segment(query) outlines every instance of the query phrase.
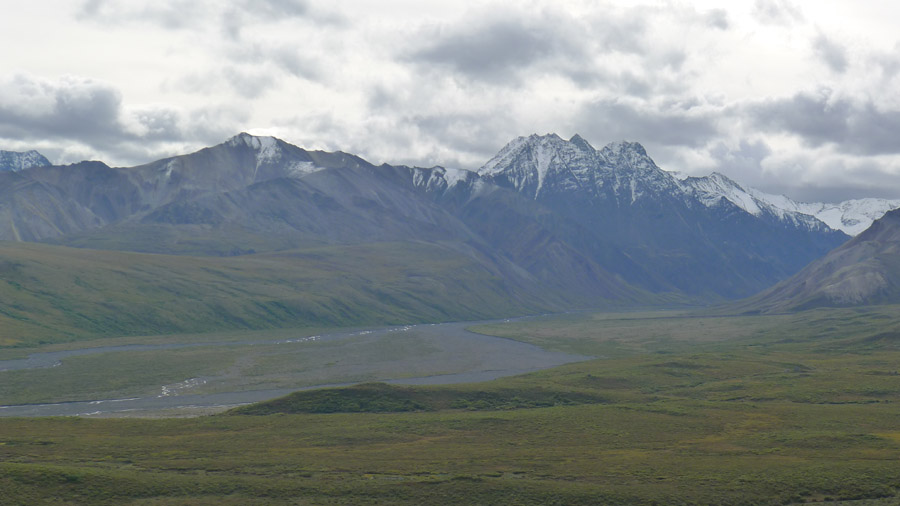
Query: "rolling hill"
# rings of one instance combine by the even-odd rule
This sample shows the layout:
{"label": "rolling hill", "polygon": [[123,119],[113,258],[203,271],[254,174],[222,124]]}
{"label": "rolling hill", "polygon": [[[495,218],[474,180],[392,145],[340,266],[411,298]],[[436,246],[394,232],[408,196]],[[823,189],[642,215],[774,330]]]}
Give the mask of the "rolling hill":
{"label": "rolling hill", "polygon": [[900,210],[893,210],[877,220],[865,231],[820,259],[815,261],[794,276],[757,295],[728,307],[739,311],[769,313],[808,309],[815,307],[833,307],[900,303]]}

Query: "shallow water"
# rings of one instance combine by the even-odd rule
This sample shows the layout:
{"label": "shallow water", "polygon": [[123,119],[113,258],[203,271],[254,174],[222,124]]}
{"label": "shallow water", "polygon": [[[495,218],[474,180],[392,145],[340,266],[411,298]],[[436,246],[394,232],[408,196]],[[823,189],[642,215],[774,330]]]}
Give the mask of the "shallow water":
{"label": "shallow water", "polygon": [[[60,365],[66,358],[96,354],[109,354],[110,360],[115,360],[116,352],[162,350],[193,347],[281,345],[300,346],[312,342],[347,341],[354,339],[381,339],[388,344],[393,336],[411,332],[434,349],[428,356],[409,364],[381,363],[357,365],[355,373],[368,367],[381,370],[388,366],[389,372],[380,374],[377,380],[390,383],[423,385],[479,382],[525,373],[591,358],[584,356],[546,351],[536,346],[508,339],[467,332],[466,327],[487,322],[455,322],[453,323],[413,325],[341,332],[289,339],[247,341],[108,346],[56,352],[36,353],[25,359],[0,361],[0,371],[46,368]],[[350,384],[337,375],[327,383],[319,385],[255,390],[239,389],[228,392],[206,393],[191,393],[191,390],[215,381],[215,377],[193,377],[167,385],[159,385],[159,395],[111,399],[101,399],[56,403],[9,405],[0,406],[0,416],[179,416],[216,412],[236,406],[276,398],[298,390]],[[411,371],[426,372],[420,376],[409,378]]]}

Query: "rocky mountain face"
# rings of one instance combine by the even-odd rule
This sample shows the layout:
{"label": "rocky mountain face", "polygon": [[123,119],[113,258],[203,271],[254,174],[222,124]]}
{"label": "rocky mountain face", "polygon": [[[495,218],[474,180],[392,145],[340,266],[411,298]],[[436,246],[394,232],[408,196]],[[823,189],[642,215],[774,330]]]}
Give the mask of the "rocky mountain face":
{"label": "rocky mountain face", "polygon": [[797,202],[785,196],[768,194],[752,188],[745,188],[718,172],[705,177],[680,177],[680,182],[685,189],[694,193],[700,201],[709,206],[715,205],[722,199],[727,200],[755,216],[768,220],[792,222],[795,226],[813,229],[821,228],[823,224],[834,230],[839,230],[851,236],[855,236],[869,227],[873,222],[889,211],[900,207],[900,200],[879,199],[873,198],[849,200],[835,204]]}
{"label": "rocky mountain face", "polygon": [[613,143],[598,151],[578,135],[567,141],[554,135],[523,137],[511,142],[478,171],[375,165],[351,154],[308,151],[274,138],[241,134],[217,146],[131,168],[114,168],[95,162],[0,173],[0,239],[44,242],[79,247],[175,254],[232,256],[324,245],[413,242],[435,244],[475,261],[508,287],[510,294],[541,294],[560,303],[611,301],[631,304],[678,300],[713,300],[746,296],[784,279],[848,238],[803,213],[750,212],[726,198],[715,198],[702,184],[684,183],[658,167],[638,143]]}
{"label": "rocky mountain face", "polygon": [[738,311],[772,313],[826,306],[849,306],[873,304],[900,303],[900,210],[892,210],[874,222],[871,227],[820,259],[815,261],[794,276],[757,295],[734,305]]}
{"label": "rocky mountain face", "polygon": [[705,296],[713,295],[736,297],[754,293],[791,274],[846,240],[847,236],[828,227],[814,218],[796,213],[751,214],[727,199],[713,199],[658,167],[639,143],[616,142],[597,150],[578,135],[567,141],[555,135],[534,136],[513,140],[477,172],[488,183],[513,190],[543,205],[576,226],[570,228],[566,240],[575,244],[628,281],[655,292],[673,291]]}
{"label": "rocky mountain face", "polygon": [[4,172],[8,171],[13,172],[24,170],[33,167],[42,167],[51,165],[51,162],[39,152],[32,150],[25,152],[17,152],[0,150],[0,172]]}

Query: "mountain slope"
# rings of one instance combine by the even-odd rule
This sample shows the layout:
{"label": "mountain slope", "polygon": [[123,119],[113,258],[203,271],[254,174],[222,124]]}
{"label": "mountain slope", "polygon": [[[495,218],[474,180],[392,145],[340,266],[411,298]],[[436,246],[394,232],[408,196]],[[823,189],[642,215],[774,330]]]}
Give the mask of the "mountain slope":
{"label": "mountain slope", "polygon": [[895,210],[887,213],[864,232],[810,265],[794,276],[755,296],[729,307],[737,311],[770,313],[805,309],[824,306],[849,306],[873,304],[900,303],[900,210]]}
{"label": "mountain slope", "polygon": [[597,150],[578,135],[567,141],[555,135],[522,137],[510,143],[476,173],[438,167],[428,169],[372,164],[350,154],[308,151],[274,138],[240,134],[219,145],[135,167],[114,169],[98,161],[0,174],[0,239],[45,242],[65,246],[164,254],[236,256],[306,248],[389,242],[424,242],[450,248],[503,279],[512,293],[545,294],[548,301],[563,301],[576,306],[733,298],[755,293],[787,277],[847,238],[811,218],[786,220],[782,216],[754,214],[726,199],[707,199],[657,166],[639,143],[619,142]]}
{"label": "mountain slope", "polygon": [[789,209],[787,205],[777,205],[773,203],[773,196],[765,194],[754,189],[745,189],[737,183],[723,175],[718,173],[714,173],[709,176],[703,177],[689,177],[680,181],[683,188],[694,195],[700,202],[709,207],[714,207],[724,201],[730,202],[750,214],[777,225],[815,232],[828,233],[830,227],[815,216],[799,211],[795,205],[793,209]]}
{"label": "mountain slope", "polygon": [[[704,202],[671,175],[657,167],[640,144],[627,142],[613,143],[598,151],[578,135],[567,141],[552,135],[521,137],[511,142],[477,172],[487,181],[518,192],[578,226],[576,234],[564,237],[567,242],[585,245],[591,258],[606,258],[605,268],[646,289],[656,292],[681,292],[701,296],[737,297],[754,293],[797,271],[806,264],[846,240],[846,236],[825,226],[763,219],[746,211],[726,199]],[[617,249],[618,255],[604,254]]]}
{"label": "mountain slope", "polygon": [[[868,198],[849,200],[835,204],[819,203],[798,203],[790,201],[783,205],[788,209],[792,203],[800,212],[810,214],[824,222],[834,229],[843,231],[849,235],[854,236],[869,228],[873,222],[889,211],[900,207],[900,200],[896,199],[891,200],[885,199]],[[774,202],[779,197],[769,196]]]}
{"label": "mountain slope", "polygon": [[431,196],[445,209],[451,212],[496,250],[545,285],[565,293],[581,295],[588,298],[616,299],[638,303],[666,299],[652,296],[646,291],[638,289],[623,280],[619,272],[611,269],[610,265],[627,265],[632,268],[640,269],[616,249],[578,239],[591,237],[575,223],[565,219],[536,201],[524,198],[518,193],[489,183],[473,173],[445,181],[446,170],[442,168],[428,169],[415,168],[413,179],[414,184]]}
{"label": "mountain slope", "polygon": [[306,326],[378,325],[479,319],[564,309],[569,303],[555,295],[516,285],[457,247],[423,243],[370,243],[362,245],[332,246],[226,258],[160,255],[69,248],[39,244],[0,242],[0,346],[23,345],[97,337]]}
{"label": "mountain slope", "polygon": [[[88,274],[48,278],[23,273],[25,291],[0,302],[0,310],[10,310],[10,330],[25,325],[31,334],[45,322],[51,335],[176,332],[309,324],[319,325],[473,319],[614,304],[648,304],[662,300],[621,280],[535,220],[536,206],[514,193],[492,186],[506,197],[460,209],[447,196],[426,192],[414,182],[418,169],[385,165],[376,167],[353,155],[306,151],[278,140],[241,134],[222,144],[193,153],[130,168],[113,168],[96,161],[0,175],[0,234],[6,239],[127,252],[153,253],[166,256],[133,256],[129,253],[83,253],[102,262],[74,267],[63,259],[82,257],[81,249],[44,250],[47,265]],[[508,245],[527,236],[491,237],[491,228],[475,217],[479,210],[514,208],[525,203],[508,224],[515,230],[531,229],[521,250]],[[315,262],[295,262],[293,251],[307,252],[313,249],[322,252]],[[393,266],[399,260],[415,268],[415,273],[399,273]],[[444,181],[464,172],[435,169]],[[311,272],[325,281],[311,285],[302,277]],[[297,286],[286,292],[280,285],[288,280]],[[119,279],[122,286],[92,280]],[[162,264],[172,265],[171,272],[162,273]],[[113,267],[127,260],[128,268]],[[381,276],[386,269],[397,276]]]}
{"label": "mountain slope", "polygon": [[873,198],[849,200],[836,204],[798,202],[782,195],[773,195],[751,188],[745,188],[720,173],[714,173],[709,176],[701,177],[679,177],[683,187],[697,196],[700,201],[707,205],[713,205],[723,198],[752,214],[773,221],[782,221],[789,222],[798,227],[805,227],[811,230],[822,229],[823,224],[834,230],[839,230],[851,236],[855,236],[870,226],[872,222],[891,210],[900,207],[900,200],[877,199]]}

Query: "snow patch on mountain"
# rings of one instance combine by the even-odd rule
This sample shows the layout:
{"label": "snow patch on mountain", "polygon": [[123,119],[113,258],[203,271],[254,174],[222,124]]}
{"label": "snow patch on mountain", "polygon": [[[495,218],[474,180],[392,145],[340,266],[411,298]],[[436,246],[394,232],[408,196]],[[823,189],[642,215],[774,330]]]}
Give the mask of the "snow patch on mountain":
{"label": "snow patch on mountain", "polygon": [[900,208],[900,199],[888,199],[867,198],[849,200],[835,204],[827,203],[799,203],[788,200],[803,211],[813,215],[833,228],[841,230],[852,236],[857,235],[870,227],[874,221],[880,218],[889,211]]}
{"label": "snow patch on mountain", "polygon": [[475,174],[470,171],[461,169],[445,168],[443,176],[447,183],[448,188],[452,188],[461,182],[467,182],[470,177]]}
{"label": "snow patch on mountain", "polygon": [[745,188],[722,174],[715,172],[708,176],[702,177],[686,177],[678,182],[686,191],[693,192],[695,196],[700,202],[709,207],[718,205],[723,201],[729,202],[751,214],[758,217],[768,217],[777,221],[784,222],[792,226],[813,231],[820,230],[835,229],[807,211],[796,206],[786,205],[787,197],[769,195],[752,188]]}
{"label": "snow patch on mountain", "polygon": [[506,145],[500,152],[477,171],[479,175],[490,178],[502,176],[509,180],[518,191],[526,191],[532,198],[537,198],[550,180],[574,190],[585,183],[583,169],[596,166],[596,151],[580,137],[567,141],[554,134],[540,135],[534,134],[528,137],[518,137]]}
{"label": "snow patch on mountain", "polygon": [[716,206],[724,199],[736,205],[754,216],[759,216],[764,212],[760,206],[761,202],[756,201],[752,195],[734,181],[721,174],[713,172],[710,176],[700,177],[686,177],[680,180],[681,187],[689,192],[693,192],[699,201],[708,207]]}
{"label": "snow patch on mountain", "polygon": [[34,150],[23,152],[6,151],[0,150],[0,171],[10,171],[15,172],[35,167],[49,166],[52,165],[48,159],[38,152]]}
{"label": "snow patch on mountain", "polygon": [[286,167],[289,177],[299,178],[308,174],[320,171],[324,169],[315,165],[313,162],[307,161],[302,161],[298,162],[294,162]]}
{"label": "snow patch on mountain", "polygon": [[181,163],[180,159],[176,158],[170,158],[159,170],[164,173],[163,176],[166,180],[170,180],[174,170],[179,167]]}
{"label": "snow patch on mountain", "polygon": [[693,192],[703,204],[711,207],[724,199],[752,214],[758,216],[766,214],[814,229],[820,226],[817,222],[823,223],[832,229],[841,231],[851,236],[859,234],[887,212],[900,206],[900,200],[877,199],[873,198],[850,200],[835,204],[798,202],[786,196],[770,194],[751,188],[745,188],[722,174],[713,172],[710,176],[694,177],[673,174],[684,188]]}
{"label": "snow patch on mountain", "polygon": [[682,193],[674,178],[656,165],[639,143],[623,141],[611,143],[598,151],[577,134],[567,141],[553,133],[541,136],[518,137],[508,144],[493,158],[476,172],[482,176],[505,185],[511,185],[518,191],[536,200],[545,194],[557,194],[569,192],[585,192],[597,198],[622,198],[624,202],[634,203],[645,197],[657,196],[663,193]]}
{"label": "snow patch on mountain", "polygon": [[273,163],[281,159],[281,152],[274,137],[256,137],[255,139],[258,144],[258,149],[257,160],[259,164],[266,162]]}
{"label": "snow patch on mountain", "polygon": [[412,168],[413,184],[417,187],[425,188],[429,192],[443,193],[459,185],[465,185],[479,177],[476,173],[467,170],[461,169],[446,168],[438,166],[431,168]]}
{"label": "snow patch on mountain", "polygon": [[[265,165],[274,165],[284,161],[288,157],[281,141],[272,136],[255,136],[245,133],[241,133],[226,141],[225,145],[232,147],[248,147],[256,151],[256,170]],[[284,167],[285,172],[288,177],[299,178],[325,169],[310,161],[288,161]]]}
{"label": "snow patch on mountain", "polygon": [[263,136],[255,136],[245,133],[240,133],[227,141],[225,144],[231,147],[240,147],[245,146],[257,151],[257,164],[278,162],[281,158],[282,152],[275,137]]}
{"label": "snow patch on mountain", "polygon": [[521,147],[526,144],[529,140],[537,137],[537,135],[533,135],[528,138],[521,136],[511,141],[499,151],[496,155],[476,172],[483,176],[489,176],[504,171],[517,155]]}

